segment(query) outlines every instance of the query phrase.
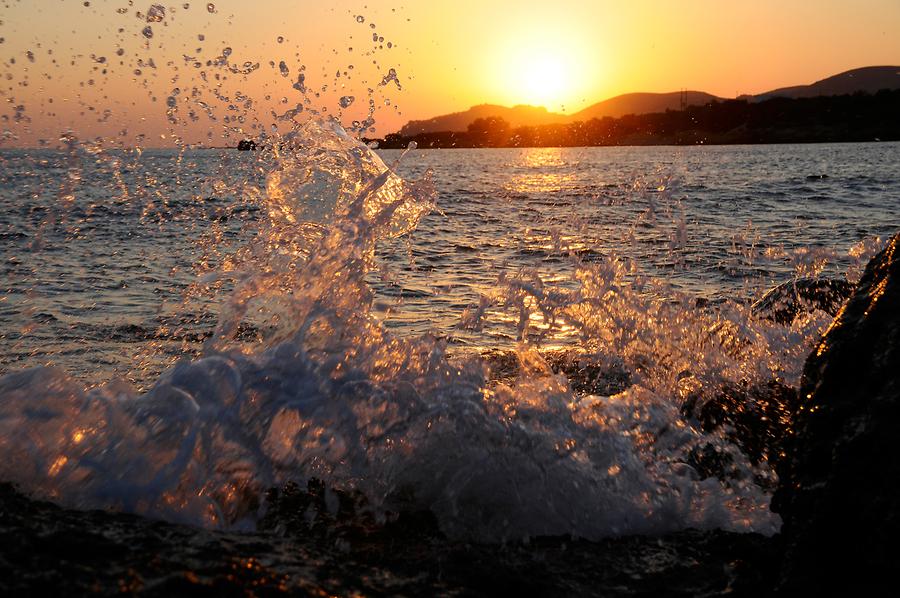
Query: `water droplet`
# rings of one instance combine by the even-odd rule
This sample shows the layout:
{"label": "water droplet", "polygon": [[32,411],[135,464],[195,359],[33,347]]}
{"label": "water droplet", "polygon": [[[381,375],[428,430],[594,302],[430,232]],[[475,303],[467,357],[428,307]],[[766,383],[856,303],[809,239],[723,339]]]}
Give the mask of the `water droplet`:
{"label": "water droplet", "polygon": [[142,31],[142,33],[144,37],[149,39],[153,37],[153,32],[152,27],[148,25]]}
{"label": "water droplet", "polygon": [[190,8],[190,4],[186,2],[182,4],[182,8],[186,10],[187,10]]}
{"label": "water droplet", "polygon": [[287,77],[289,74],[289,70],[285,62],[286,61],[281,60],[279,64],[279,70],[281,74],[283,77]]}
{"label": "water droplet", "polygon": [[277,38],[277,42],[279,43],[283,43],[284,39],[284,37],[282,36],[278,36]]}
{"label": "water droplet", "polygon": [[366,20],[365,19],[363,16],[359,15],[360,16],[356,16],[356,20],[358,23],[362,23]]}
{"label": "water droplet", "polygon": [[146,22],[161,22],[165,17],[165,7],[158,4],[153,4],[148,10],[146,18]]}
{"label": "water droplet", "polygon": [[198,38],[199,41],[204,41],[205,39],[205,35],[203,34],[198,34],[197,38]]}
{"label": "water droplet", "polygon": [[209,13],[214,13],[216,10],[214,3],[207,3],[207,9]]}
{"label": "water droplet", "polygon": [[355,101],[355,97],[353,96],[344,96],[340,98],[339,102],[342,108],[346,108],[350,106]]}

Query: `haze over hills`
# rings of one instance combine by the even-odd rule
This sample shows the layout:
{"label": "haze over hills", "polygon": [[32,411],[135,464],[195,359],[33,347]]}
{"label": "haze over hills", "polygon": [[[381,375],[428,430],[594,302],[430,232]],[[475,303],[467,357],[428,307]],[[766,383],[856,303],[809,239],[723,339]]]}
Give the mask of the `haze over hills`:
{"label": "haze over hills", "polygon": [[411,136],[423,133],[443,131],[466,131],[469,124],[480,118],[501,117],[514,127],[523,126],[534,126],[566,122],[567,116],[551,112],[544,107],[525,105],[510,107],[488,104],[483,104],[472,107],[465,111],[440,116],[425,120],[413,120],[403,126],[400,132],[403,136]]}
{"label": "haze over hills", "polygon": [[[666,93],[628,93],[599,102],[570,115],[551,112],[543,107],[524,105],[509,107],[487,104],[475,106],[465,111],[439,116],[425,120],[413,120],[402,127],[399,133],[406,138],[424,133],[447,132],[464,132],[471,123],[480,118],[501,117],[513,127],[568,123],[606,117],[619,118],[628,114],[648,114],[680,109],[683,105],[690,106],[704,105],[714,100],[721,101],[725,99],[700,91],[676,92]],[[775,97],[785,97],[794,98],[849,94],[859,91],[874,93],[881,89],[900,89],[900,66],[875,66],[855,69],[810,84],[782,88],[751,96],[743,96],[739,99],[762,101]]]}
{"label": "haze over hills", "polygon": [[872,66],[847,71],[818,81],[809,85],[803,85],[781,88],[751,97],[755,101],[761,101],[775,97],[784,97],[795,98],[851,94],[860,91],[870,93],[874,93],[882,89],[900,89],[900,66]]}
{"label": "haze over hills", "polygon": [[705,105],[711,101],[724,99],[701,91],[686,91],[684,92],[654,93],[630,93],[617,96],[597,103],[567,117],[568,122],[582,121],[606,117],[619,118],[628,114],[643,114],[660,112],[679,109],[683,106]]}
{"label": "haze over hills", "polygon": [[689,91],[665,93],[632,93],[620,95],[594,104],[576,113],[567,115],[551,112],[542,106],[520,105],[511,108],[497,105],[486,104],[475,106],[465,111],[439,116],[428,120],[410,121],[401,129],[400,134],[404,136],[411,136],[422,133],[445,131],[461,132],[466,130],[470,123],[479,118],[500,117],[507,121],[512,127],[527,126],[538,126],[548,124],[563,124],[583,120],[607,117],[618,118],[627,114],[640,114],[665,111],[669,109],[680,109],[683,99],[686,105],[702,105],[719,98],[704,92]]}

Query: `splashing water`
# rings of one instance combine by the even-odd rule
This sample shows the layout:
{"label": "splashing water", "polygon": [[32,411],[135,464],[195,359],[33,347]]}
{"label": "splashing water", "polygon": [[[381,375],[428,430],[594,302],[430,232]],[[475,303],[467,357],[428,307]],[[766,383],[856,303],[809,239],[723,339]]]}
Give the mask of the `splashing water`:
{"label": "splashing water", "polygon": [[[380,70],[357,96],[340,90],[354,68],[339,69],[331,83],[312,84],[304,65],[271,59],[272,79],[300,95],[266,96],[274,125],[255,115],[256,100],[239,89],[266,61],[235,59],[243,50],[222,45],[209,57],[185,54],[183,64],[159,66],[147,52],[125,66],[147,87],[165,67],[174,69],[160,96],[180,166],[185,154],[178,128],[192,127],[203,115],[222,126],[224,139],[252,136],[261,146],[247,177],[231,173],[225,153],[217,175],[198,181],[152,169],[154,156],[140,148],[119,151],[64,135],[62,158],[38,166],[63,173],[54,202],[29,243],[29,251],[72,249],[98,214],[124,219],[131,216],[171,240],[167,220],[196,218],[198,281],[185,291],[184,306],[217,306],[207,335],[178,326],[162,326],[155,337],[200,336],[202,351],[188,353],[140,390],[123,381],[87,384],[53,367],[38,367],[0,377],[0,477],[32,494],[77,507],[105,507],[207,526],[251,526],[261,514],[261,496],[271,486],[318,477],[330,487],[361,491],[376,518],[409,507],[429,509],[450,536],[494,541],[548,534],[571,534],[592,539],[630,533],[658,533],[690,527],[775,532],[780,522],[768,509],[773,474],[767,460],[747,458],[723,429],[707,433],[681,409],[688,399],[707,399],[730,385],[796,384],[806,351],[831,319],[815,310],[784,326],[758,318],[745,305],[728,301],[701,311],[693,298],[640,271],[633,261],[612,255],[590,260],[568,232],[579,227],[577,218],[545,231],[546,250],[565,262],[554,276],[529,268],[501,272],[493,289],[462,314],[461,327],[476,332],[496,318],[515,329],[514,373],[504,376],[501,365],[475,352],[450,351],[445,340],[430,334],[393,334],[383,320],[371,279],[391,277],[377,250],[412,232],[438,204],[431,173],[406,181],[358,138],[374,125],[374,96],[403,89],[396,69]],[[671,216],[671,230],[661,238],[679,268],[690,236],[683,208],[668,195],[669,180],[654,188],[633,190],[653,200],[627,233],[634,241]],[[622,374],[629,382],[607,392],[585,391],[550,365],[543,343],[570,340],[575,363]],[[137,30],[144,50],[174,27],[175,9],[152,4]],[[729,458],[732,471],[722,479],[700,475],[691,455],[706,446]],[[732,237],[734,259],[743,267],[771,257],[760,254],[752,228]],[[822,249],[792,253],[798,275],[817,275],[828,259]],[[315,100],[328,89],[342,114],[359,108],[367,113],[344,128]],[[242,245],[229,219],[238,209],[258,215],[243,224],[255,234]],[[22,175],[22,193],[36,200],[48,192],[29,175]],[[851,254],[860,260],[877,249],[877,243],[860,243]],[[197,186],[192,203],[175,197],[178,187]],[[206,205],[239,196],[230,213]],[[84,163],[96,164],[102,176],[83,180]],[[518,185],[550,192],[541,177]],[[12,120],[29,122],[22,106]]]}
{"label": "splashing water", "polygon": [[[408,233],[433,206],[434,192],[430,180],[403,181],[370,150],[331,121],[310,121],[282,139],[258,200],[267,214],[256,239],[238,255],[233,292],[200,359],[178,363],[142,395],[116,381],[90,390],[53,368],[35,368],[0,379],[0,478],[13,481],[31,493],[79,506],[103,506],[206,525],[230,525],[256,517],[262,491],[283,482],[317,477],[336,487],[361,490],[378,514],[407,501],[435,512],[444,530],[455,536],[494,539],[569,533],[591,538],[638,532],[660,532],[689,526],[774,531],[778,520],[767,510],[768,496],[754,481],[755,468],[721,438],[702,434],[681,417],[676,391],[687,371],[704,382],[716,371],[744,366],[769,350],[765,339],[741,337],[753,359],[729,357],[719,331],[705,319],[691,320],[687,311],[647,298],[647,289],[628,284],[615,261],[577,269],[580,289],[563,294],[528,278],[509,279],[497,300],[520,307],[527,326],[529,304],[550,320],[565,320],[578,328],[589,351],[606,347],[637,374],[635,385],[613,397],[575,396],[563,376],[554,375],[538,352],[526,344],[519,347],[520,375],[507,383],[492,384],[487,366],[476,356],[449,358],[444,343],[432,337],[393,337],[372,315],[373,294],[366,281],[378,240]],[[714,478],[702,480],[686,462],[686,453],[701,442],[714,442],[735,455],[747,476],[724,483]],[[263,342],[249,347],[233,341],[235,327],[248,316],[265,332]],[[698,365],[687,356],[700,345],[708,349]],[[660,345],[673,329],[683,333]]]}

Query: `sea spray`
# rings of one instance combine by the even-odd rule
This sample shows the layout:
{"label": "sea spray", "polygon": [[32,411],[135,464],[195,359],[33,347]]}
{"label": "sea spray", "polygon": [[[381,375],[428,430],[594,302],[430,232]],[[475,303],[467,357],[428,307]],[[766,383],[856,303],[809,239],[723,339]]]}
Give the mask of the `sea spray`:
{"label": "sea spray", "polygon": [[[553,374],[531,346],[520,347],[521,375],[507,384],[491,384],[487,366],[476,356],[448,359],[445,342],[433,337],[400,337],[390,334],[371,313],[372,293],[365,281],[378,239],[408,232],[435,202],[430,181],[403,181],[366,146],[345,134],[333,121],[310,123],[286,138],[258,200],[268,216],[238,263],[235,288],[202,358],[178,363],[142,394],[116,382],[87,389],[57,369],[36,368],[0,378],[0,478],[13,481],[25,491],[77,507],[106,507],[209,526],[249,524],[259,515],[260,498],[267,487],[316,477],[333,487],[362,491],[375,513],[382,516],[403,504],[431,510],[448,535],[493,540],[566,533],[591,538],[638,532],[657,533],[693,526],[773,532],[778,519],[767,510],[768,495],[754,480],[753,467],[733,450],[745,474],[730,480],[702,479],[687,463],[687,453],[700,442],[714,442],[730,450],[724,437],[701,433],[680,415],[678,397],[662,394],[669,386],[640,383],[613,397],[575,396],[564,377]],[[262,344],[248,346],[232,343],[234,325],[247,317],[266,332]],[[609,278],[580,270],[587,297],[593,285],[609,285]],[[585,328],[599,343],[604,336]],[[620,321],[623,330],[637,322]]]}

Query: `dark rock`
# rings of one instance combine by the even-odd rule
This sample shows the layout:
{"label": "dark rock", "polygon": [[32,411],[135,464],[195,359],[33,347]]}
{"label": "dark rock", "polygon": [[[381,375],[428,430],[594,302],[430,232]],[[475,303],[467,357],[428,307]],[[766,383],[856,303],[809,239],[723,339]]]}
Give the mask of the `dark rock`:
{"label": "dark rock", "polygon": [[[580,394],[592,394],[607,396],[618,394],[632,385],[631,374],[618,364],[598,362],[595,356],[583,354],[573,350],[552,350],[541,352],[541,356],[552,374],[565,374],[573,391]],[[491,382],[511,383],[521,372],[521,362],[515,351],[493,350],[480,354],[490,371]]]}
{"label": "dark rock", "polygon": [[897,431],[900,420],[900,235],[895,236],[868,265],[858,287],[807,360],[799,394],[800,400],[793,419],[795,433],[787,445],[788,455],[779,471],[780,482],[771,507],[783,517],[784,554],[779,587],[787,595],[833,592],[856,595],[884,595],[896,593],[896,575],[900,561],[897,538],[900,531],[900,448]]}
{"label": "dark rock", "polygon": [[720,447],[710,443],[704,443],[693,448],[689,453],[686,461],[697,473],[703,479],[715,477],[724,482],[741,477],[737,469],[732,456]]}
{"label": "dark rock", "polygon": [[358,516],[361,502],[351,493],[329,495],[324,486],[314,482],[304,491],[297,487],[283,489],[270,498],[268,521],[274,529],[243,533],[205,530],[104,511],[73,511],[24,497],[7,484],[0,484],[0,595],[200,595],[219,596],[330,595],[599,596],[765,596],[777,568],[778,540],[753,534],[690,530],[659,537],[632,536],[591,542],[566,537],[536,538],[528,542],[487,545],[451,541],[438,534],[430,518],[396,519],[393,524],[379,526]]}
{"label": "dark rock", "polygon": [[723,426],[728,430],[727,436],[755,463],[766,460],[775,465],[780,458],[785,440],[791,429],[793,413],[796,409],[797,395],[795,389],[775,380],[764,385],[728,384],[713,391],[695,394],[687,398],[682,407],[682,414],[697,421],[706,433]]}
{"label": "dark rock", "polygon": [[833,316],[851,295],[855,286],[845,280],[829,279],[800,278],[783,283],[770,290],[751,307],[752,311],[758,315],[784,325],[790,325],[799,314],[810,309],[819,309]]}

